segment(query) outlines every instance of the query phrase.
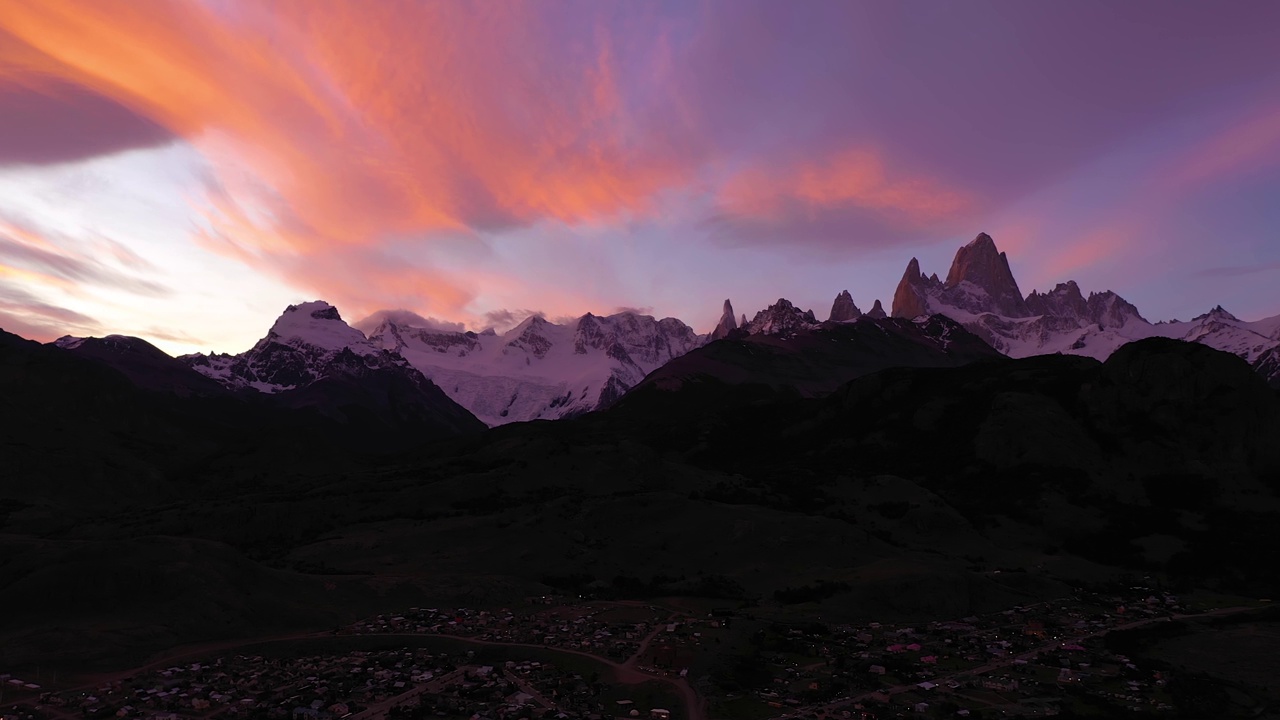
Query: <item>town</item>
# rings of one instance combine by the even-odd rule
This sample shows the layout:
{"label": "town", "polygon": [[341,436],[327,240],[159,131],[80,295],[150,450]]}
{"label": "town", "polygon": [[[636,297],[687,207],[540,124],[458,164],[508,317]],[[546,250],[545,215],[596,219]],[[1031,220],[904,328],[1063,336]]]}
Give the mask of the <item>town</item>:
{"label": "town", "polygon": [[72,689],[47,688],[30,679],[0,674],[11,704],[0,704],[4,720],[208,720],[216,717],[273,720],[374,720],[550,718],[554,720],[603,720],[644,717],[653,720],[831,720],[903,717],[1042,717],[1094,707],[1162,714],[1175,711],[1167,671],[1149,668],[1108,647],[1107,634],[1193,616],[1242,612],[1244,607],[1190,608],[1173,595],[1138,586],[1119,594],[1084,593],[989,614],[922,623],[825,624],[820,621],[782,622],[761,607],[717,608],[699,611],[659,602],[594,601],[553,595],[528,598],[520,608],[416,608],[377,616],[277,647],[165,665]]}

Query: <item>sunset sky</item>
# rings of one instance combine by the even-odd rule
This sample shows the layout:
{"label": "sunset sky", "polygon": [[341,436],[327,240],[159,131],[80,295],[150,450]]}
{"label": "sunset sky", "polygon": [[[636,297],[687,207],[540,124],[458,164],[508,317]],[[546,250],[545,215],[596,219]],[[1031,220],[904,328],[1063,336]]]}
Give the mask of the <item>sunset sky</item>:
{"label": "sunset sky", "polygon": [[0,328],[36,339],[116,332],[143,336],[170,352],[246,350],[290,302],[326,298],[351,322],[380,309],[402,308],[456,327],[504,329],[532,310],[554,318],[633,306],[710,331],[727,296],[747,315],[784,296],[825,318],[835,293],[847,288],[865,311],[876,297],[888,304],[908,259],[918,256],[925,271],[944,275],[956,248],[984,230],[1007,252],[1024,293],[1075,278],[1086,291],[1115,289],[1152,320],[1192,317],[1220,304],[1247,320],[1280,313],[1280,2],[703,2],[430,2],[290,0],[0,0]]}

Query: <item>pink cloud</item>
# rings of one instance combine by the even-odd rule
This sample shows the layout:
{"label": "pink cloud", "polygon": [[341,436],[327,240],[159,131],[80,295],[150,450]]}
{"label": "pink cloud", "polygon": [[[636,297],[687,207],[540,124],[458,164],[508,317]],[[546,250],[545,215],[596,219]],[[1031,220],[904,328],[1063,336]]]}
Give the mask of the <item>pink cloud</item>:
{"label": "pink cloud", "polygon": [[[803,162],[788,166],[753,166],[731,177],[721,188],[718,195],[718,221],[728,227],[735,239],[785,234],[795,242],[835,240],[857,245],[880,243],[899,238],[905,233],[925,231],[962,218],[972,210],[975,201],[961,190],[944,187],[928,177],[910,177],[901,172],[891,173],[875,150],[854,148],[815,162]],[[865,231],[875,228],[880,232],[858,234],[855,229],[860,223]]]}
{"label": "pink cloud", "polygon": [[390,237],[445,232],[462,235],[550,218],[570,223],[648,211],[654,193],[685,181],[696,159],[667,151],[647,138],[649,128],[631,125],[619,78],[621,61],[612,33],[586,24],[565,43],[563,18],[530,5],[283,2],[267,6],[235,5],[216,11],[198,4],[139,5],[132,3],[75,4],[55,2],[5,7],[0,26],[21,43],[25,77],[39,76],[62,85],[73,83],[197,144],[215,163],[206,204],[213,209],[199,237],[207,248],[279,274],[295,286],[318,289],[342,304],[367,303],[372,290],[380,303],[426,305],[455,313],[474,295],[466,279],[450,279],[418,267],[416,278],[406,278],[404,265],[382,259],[375,252]]}
{"label": "pink cloud", "polygon": [[[543,307],[556,315],[648,299],[611,297],[617,285],[584,271],[582,286],[566,289],[528,277],[527,268],[475,262],[447,265],[401,246],[478,245],[494,234],[540,227],[544,240],[565,226],[603,224],[615,229],[614,243],[631,226],[660,216],[666,195],[694,196],[711,210],[703,225],[675,229],[680,236],[711,234],[723,246],[805,247],[852,255],[868,250],[972,235],[986,217],[1054,184],[1157,127],[1248,87],[1263,95],[1276,88],[1274,31],[1280,4],[1256,3],[1235,14],[1195,4],[1127,3],[936,5],[781,3],[741,0],[696,4],[317,2],[0,2],[0,109],[23,109],[0,126],[0,162],[54,162],[182,138],[212,163],[197,237],[202,246],[360,313],[397,306],[452,320],[484,313],[474,303]],[[1274,106],[1190,160],[1176,177],[1211,178],[1276,144]],[[1054,269],[1077,267],[1107,243],[1093,238],[1051,260]],[[84,282],[73,267],[47,256],[42,272],[63,282]],[[78,138],[90,116],[100,118],[100,137]],[[31,142],[4,144],[6,126]],[[27,267],[45,256],[25,247]]]}

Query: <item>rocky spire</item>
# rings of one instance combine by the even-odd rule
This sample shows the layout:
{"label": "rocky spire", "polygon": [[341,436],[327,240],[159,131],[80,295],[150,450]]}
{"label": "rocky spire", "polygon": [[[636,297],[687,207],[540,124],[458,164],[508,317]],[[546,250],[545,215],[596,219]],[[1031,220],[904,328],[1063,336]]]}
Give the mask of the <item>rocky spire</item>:
{"label": "rocky spire", "polygon": [[883,319],[887,317],[887,315],[879,299],[875,299],[873,306],[866,314],[869,317],[875,319]]}
{"label": "rocky spire", "polygon": [[843,322],[855,320],[863,314],[854,303],[850,294],[846,289],[839,294],[835,298],[829,318],[829,322]]}
{"label": "rocky spire", "polygon": [[945,289],[954,289],[963,282],[968,282],[986,292],[993,302],[993,310],[1007,317],[1025,317],[1032,314],[1028,309],[1011,271],[1006,254],[999,251],[991,237],[985,233],[981,233],[972,242],[958,250],[944,285]]}
{"label": "rocky spire", "polygon": [[1029,312],[1034,315],[1045,315],[1080,319],[1088,317],[1088,310],[1087,303],[1078,286],[1073,280],[1057,285],[1053,290],[1042,294],[1034,290],[1027,297],[1025,302]]}
{"label": "rocky spire", "polygon": [[724,302],[722,315],[717,327],[710,333],[710,340],[714,341],[728,336],[730,332],[738,327],[730,300],[726,299]]}
{"label": "rocky spire", "polygon": [[904,274],[895,291],[892,307],[892,313],[893,317],[914,318],[921,315],[928,314],[928,306],[925,294],[925,286],[931,282],[921,274],[918,259],[913,257],[910,261]]}

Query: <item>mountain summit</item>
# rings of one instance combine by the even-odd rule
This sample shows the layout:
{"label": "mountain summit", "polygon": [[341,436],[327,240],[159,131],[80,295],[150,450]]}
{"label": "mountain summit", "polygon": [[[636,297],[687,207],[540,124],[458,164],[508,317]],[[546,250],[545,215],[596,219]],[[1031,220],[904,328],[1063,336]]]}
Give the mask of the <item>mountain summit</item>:
{"label": "mountain summit", "polygon": [[792,332],[819,324],[812,310],[801,310],[784,298],[780,298],[776,303],[758,312],[752,320],[742,326],[750,334],[778,335]]}
{"label": "mountain summit", "polygon": [[[654,369],[700,345],[706,341],[680,320],[625,312],[607,316],[585,315],[566,324],[558,324],[534,314],[504,333],[480,333],[421,328],[386,318],[370,333],[369,340],[373,346],[401,353],[408,362],[440,386],[447,394],[490,426],[520,421],[569,417],[609,406]],[[731,305],[725,301],[726,316],[718,327],[733,327]]]}
{"label": "mountain summit", "polygon": [[730,300],[726,299],[724,302],[723,311],[721,318],[715,329],[714,328],[709,337],[709,341],[721,339],[728,336],[731,331],[735,330],[738,326]]}
{"label": "mountain summit", "polygon": [[1034,290],[1023,299],[1009,266],[1007,256],[998,250],[993,240],[984,233],[958,251],[945,282],[922,273],[917,259],[912,258],[894,294],[892,316],[906,318],[942,314],[958,322],[1008,356],[1017,357],[1056,353],[1084,355],[1104,360],[1126,343],[1150,337],[1163,337],[1196,342],[1230,352],[1246,360],[1276,387],[1280,382],[1280,317],[1245,323],[1219,307],[1189,322],[1149,323],[1133,304],[1111,290],[1084,295],[1077,283],[1069,280],[1044,293]]}
{"label": "mountain summit", "polygon": [[335,307],[322,300],[287,306],[263,339],[241,355],[189,355],[181,358],[197,371],[233,389],[246,388],[268,393],[275,393],[304,387],[335,371],[363,364],[372,367],[387,367],[398,364],[394,358],[369,342],[362,333],[346,324]]}
{"label": "mountain summit", "polygon": [[451,433],[477,431],[484,426],[396,352],[378,347],[358,330],[347,325],[335,307],[321,300],[288,306],[264,337],[249,350],[238,355],[194,354],[178,358],[192,369],[234,391],[253,391],[276,396],[284,406],[311,408],[341,420],[366,424],[377,418],[397,426],[419,426],[436,432]]}
{"label": "mountain summit", "polygon": [[829,322],[843,322],[852,321],[862,316],[862,312],[856,307],[848,290],[844,290],[835,298],[829,318]]}
{"label": "mountain summit", "polygon": [[994,312],[1004,317],[1017,318],[1026,317],[1031,314],[1014,278],[1005,253],[999,251],[989,234],[981,233],[971,242],[958,250],[945,281],[940,281],[936,276],[926,277],[921,273],[918,260],[912,257],[895,293],[892,316],[908,318],[931,313],[934,306],[945,306],[976,314]]}
{"label": "mountain summit", "polygon": [[968,283],[985,293],[1001,314],[1011,317],[1024,317],[1030,314],[1009,266],[1007,255],[999,251],[991,237],[985,233],[980,233],[973,241],[959,249],[956,254],[944,285],[947,290],[959,289],[964,283]]}

